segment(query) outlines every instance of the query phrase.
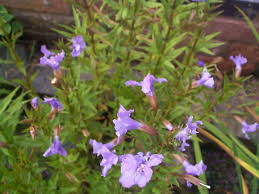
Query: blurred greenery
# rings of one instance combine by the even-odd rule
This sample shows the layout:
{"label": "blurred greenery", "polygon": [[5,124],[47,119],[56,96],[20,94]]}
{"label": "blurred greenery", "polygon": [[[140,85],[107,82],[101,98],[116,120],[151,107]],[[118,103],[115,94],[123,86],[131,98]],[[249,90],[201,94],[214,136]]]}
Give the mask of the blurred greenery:
{"label": "blurred greenery", "polygon": [[[183,186],[178,179],[184,179],[182,167],[175,159],[173,153],[187,158],[186,154],[178,151],[179,142],[174,138],[178,130],[171,133],[162,124],[162,119],[167,119],[177,128],[184,126],[189,116],[194,116],[194,121],[201,120],[204,124],[200,130],[199,136],[193,136],[192,140],[197,164],[202,158],[200,143],[203,143],[200,135],[205,136],[225,150],[236,162],[237,171],[240,178],[240,187],[245,188],[240,167],[258,178],[258,157],[252,152],[236,137],[229,130],[223,123],[215,107],[238,95],[238,91],[243,88],[243,82],[249,78],[238,78],[222,75],[222,80],[216,76],[216,64],[206,64],[207,69],[213,75],[215,83],[222,82],[222,87],[211,89],[203,86],[191,87],[193,82],[200,77],[203,69],[197,66],[198,54],[213,54],[212,49],[222,44],[213,40],[219,33],[205,34],[204,27],[220,13],[212,13],[221,1],[215,0],[203,2],[191,2],[184,0],[158,2],[154,0],[103,0],[100,6],[96,0],[71,2],[75,23],[71,26],[61,25],[53,30],[61,35],[62,39],[56,43],[57,49],[52,51],[56,53],[63,49],[66,54],[64,59],[61,63],[62,76],[54,72],[55,79],[51,78],[56,91],[55,96],[63,105],[63,111],[50,119],[50,107],[42,102],[41,97],[39,107],[36,111],[30,105],[31,98],[37,96],[32,86],[35,75],[30,77],[23,63],[15,52],[15,43],[21,33],[6,34],[1,41],[8,47],[17,66],[24,76],[20,81],[16,81],[13,88],[0,90],[1,97],[0,102],[0,161],[2,165],[0,172],[0,179],[1,183],[0,192],[17,193],[150,193],[171,193],[176,189],[184,190]],[[101,176],[100,158],[92,154],[92,149],[88,142],[90,138],[105,143],[109,142],[116,137],[112,120],[116,118],[120,103],[127,109],[135,109],[132,118],[146,123],[156,129],[159,134],[156,138],[138,130],[128,131],[125,141],[116,146],[116,154],[121,155],[129,153],[148,152],[164,154],[163,164],[153,168],[153,175],[151,181],[144,188],[132,187],[128,189],[123,188],[119,183],[120,171],[119,165],[112,167],[105,178]],[[169,82],[154,85],[159,110],[154,111],[150,105],[148,99],[141,91],[139,87],[134,88],[126,86],[125,82],[129,80],[141,81],[148,72],[157,77],[166,78]],[[65,157],[58,155],[45,158],[41,156],[52,143],[54,127],[61,125],[60,138],[69,155]],[[78,58],[71,57],[71,38],[82,34],[87,46]],[[33,140],[30,135],[31,126],[36,128],[36,135]],[[199,193],[209,193],[206,188],[202,186]],[[199,177],[206,184],[206,173]],[[241,105],[236,108],[236,112],[242,112]],[[90,75],[91,79],[85,79],[86,75]],[[238,149],[233,150],[233,146]]]}

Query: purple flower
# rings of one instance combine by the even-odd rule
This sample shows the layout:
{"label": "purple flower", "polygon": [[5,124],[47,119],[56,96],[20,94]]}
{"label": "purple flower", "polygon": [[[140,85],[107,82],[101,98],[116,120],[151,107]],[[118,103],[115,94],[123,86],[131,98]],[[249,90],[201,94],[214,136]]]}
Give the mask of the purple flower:
{"label": "purple flower", "polygon": [[198,124],[204,124],[200,121],[196,121],[192,123],[193,117],[194,116],[190,116],[187,123],[185,128],[180,130],[176,136],[175,137],[177,140],[182,142],[181,147],[178,149],[181,151],[185,151],[185,147],[188,147],[189,145],[189,144],[185,142],[190,139],[191,139],[191,137],[190,135],[192,135],[199,133],[197,132]]}
{"label": "purple flower", "polygon": [[72,57],[76,57],[80,56],[81,52],[83,51],[86,46],[86,45],[82,36],[80,35],[77,36],[72,38],[73,45],[72,46],[72,51],[71,53]]}
{"label": "purple flower", "polygon": [[205,0],[191,0],[194,2],[205,2]]}
{"label": "purple flower", "polygon": [[147,74],[147,75],[144,79],[143,81],[139,82],[131,80],[124,83],[128,86],[128,85],[141,86],[142,88],[142,92],[149,96],[153,96],[154,90],[154,82],[160,82],[158,83],[166,82],[168,81],[164,78],[156,78],[152,75],[151,74]]}
{"label": "purple flower", "polygon": [[200,176],[207,168],[207,166],[203,163],[202,159],[198,164],[194,165],[191,165],[189,162],[185,161],[183,163],[183,167],[184,167],[187,174],[195,176]]}
{"label": "purple flower", "polygon": [[115,146],[113,142],[107,143],[108,144],[103,144],[100,142],[95,141],[97,140],[90,139],[89,143],[93,148],[93,153],[96,154],[98,155],[96,156],[98,156],[107,150],[107,149],[110,150]]}
{"label": "purple flower", "polygon": [[198,132],[197,133],[198,124],[202,125],[203,124],[202,121],[196,121],[192,123],[193,117],[194,116],[190,116],[187,122],[186,127],[188,129],[189,133],[193,135],[193,134],[197,134]]}
{"label": "purple flower", "polygon": [[116,165],[118,161],[119,157],[113,152],[109,151],[115,146],[113,142],[107,143],[108,144],[103,144],[100,142],[95,141],[97,140],[90,139],[89,143],[93,148],[93,153],[96,154],[98,155],[96,156],[102,155],[103,158],[100,164],[100,166],[102,166],[104,167],[102,171],[102,176],[106,177],[107,173],[112,166],[112,165]]}
{"label": "purple flower", "polygon": [[[207,166],[203,163],[202,159],[198,164],[194,165],[191,165],[189,162],[185,161],[183,162],[183,166],[186,172],[186,174],[192,175],[195,176],[200,176],[207,168]],[[187,182],[187,186],[190,187],[193,185],[188,181]]]}
{"label": "purple flower", "polygon": [[56,154],[60,154],[62,156],[66,156],[67,154],[66,150],[62,147],[62,143],[60,141],[58,136],[56,136],[55,135],[54,140],[52,144],[48,149],[43,155],[44,157],[51,156]]}
{"label": "purple flower", "polygon": [[199,62],[197,62],[199,66],[200,67],[204,67],[205,65],[203,61],[199,60],[197,61]]}
{"label": "purple flower", "polygon": [[206,68],[204,68],[201,79],[197,81],[198,86],[199,85],[202,85],[210,88],[214,88],[214,81],[213,76],[212,78],[209,72],[208,72]]}
{"label": "purple flower", "polygon": [[44,101],[42,102],[43,104],[47,103],[47,104],[51,105],[51,111],[55,110],[55,109],[59,111],[62,111],[63,107],[61,103],[55,98],[44,98]]}
{"label": "purple flower", "polygon": [[119,158],[115,153],[114,155],[115,150],[114,152],[110,152],[110,150],[104,146],[103,151],[101,154],[103,158],[100,164],[100,166],[103,166],[104,167],[102,171],[102,176],[106,177],[107,173],[112,166],[117,164],[117,163],[119,159]]}
{"label": "purple flower", "polygon": [[142,188],[150,181],[153,173],[151,167],[159,165],[162,161],[164,157],[160,154],[155,154],[151,155],[149,151],[146,155],[147,156],[143,156],[143,153],[139,152],[137,155],[127,154],[123,155],[121,158],[122,161],[121,166],[121,176],[119,180],[119,181],[123,187],[128,188],[132,187],[133,185],[137,185]]}
{"label": "purple flower", "polygon": [[256,123],[249,125],[244,121],[242,123],[243,129],[242,127],[242,132],[244,135],[246,139],[250,139],[247,133],[255,132],[258,128],[259,130],[259,124],[257,123]]}
{"label": "purple flower", "polygon": [[37,109],[38,107],[38,97],[34,97],[31,101],[31,104],[34,109]]}
{"label": "purple flower", "polygon": [[136,121],[131,118],[130,117],[131,113],[135,111],[131,109],[128,111],[121,105],[120,104],[119,112],[117,114],[118,119],[113,119],[113,122],[115,126],[116,134],[118,137],[117,142],[119,142],[122,135],[127,133],[128,130],[137,129],[142,126],[142,124]]}
{"label": "purple flower", "polygon": [[247,63],[247,59],[240,54],[236,56],[235,57],[231,56],[230,57],[231,60],[235,63],[236,67],[237,70],[241,69],[242,65],[246,63]]}
{"label": "purple flower", "polygon": [[63,50],[62,51],[61,53],[55,54],[47,49],[45,44],[41,46],[41,51],[44,55],[44,56],[40,58],[40,64],[44,65],[48,65],[49,66],[54,70],[56,71],[59,70],[60,64],[61,63],[63,59],[65,54]]}

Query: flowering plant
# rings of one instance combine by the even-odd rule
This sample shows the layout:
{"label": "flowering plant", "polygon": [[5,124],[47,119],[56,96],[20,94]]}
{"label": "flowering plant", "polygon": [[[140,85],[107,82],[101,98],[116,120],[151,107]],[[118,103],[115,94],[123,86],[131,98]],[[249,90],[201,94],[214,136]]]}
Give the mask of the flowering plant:
{"label": "flowering plant", "polygon": [[[63,26],[65,30],[55,29],[68,41],[59,41],[56,51],[48,50],[46,46],[41,47],[42,57],[40,61],[42,66],[51,68],[54,73],[50,81],[55,89],[55,97],[37,97],[28,78],[25,69],[23,69],[27,81],[22,84],[25,93],[18,99],[20,103],[12,109],[7,108],[17,89],[3,102],[0,114],[3,118],[6,113],[12,112],[14,118],[18,118],[14,110],[24,107],[25,119],[21,119],[22,131],[16,122],[14,126],[10,121],[4,126],[6,119],[2,120],[0,140],[1,161],[4,165],[4,171],[1,180],[4,186],[0,188],[1,192],[15,192],[30,193],[37,192],[56,193],[120,193],[124,192],[163,193],[172,193],[176,187],[180,187],[179,180],[187,180],[187,186],[196,185],[201,193],[208,193],[209,186],[206,182],[206,164],[201,155],[200,139],[201,134],[217,142],[222,139],[222,147],[239,160],[241,165],[254,176],[259,176],[255,166],[258,158],[228,132],[219,130],[219,126],[224,127],[218,116],[215,107],[235,95],[242,86],[244,78],[237,76],[231,81],[217,69],[216,64],[206,64],[199,60],[198,53],[212,54],[211,49],[220,45],[212,40],[217,34],[206,35],[203,31],[205,24],[215,18],[211,13],[214,8],[206,1],[164,1],[160,2],[140,0],[118,1],[103,0],[100,6],[96,1],[72,3],[72,7],[75,21],[75,26]],[[238,154],[229,151],[232,141],[241,148]],[[29,101],[22,101],[26,92],[30,95],[31,107],[23,105]],[[194,146],[195,163],[186,150]],[[20,182],[24,187],[14,188],[16,182]],[[246,125],[246,132],[256,131]],[[17,172],[21,172],[18,176],[10,177]]]}

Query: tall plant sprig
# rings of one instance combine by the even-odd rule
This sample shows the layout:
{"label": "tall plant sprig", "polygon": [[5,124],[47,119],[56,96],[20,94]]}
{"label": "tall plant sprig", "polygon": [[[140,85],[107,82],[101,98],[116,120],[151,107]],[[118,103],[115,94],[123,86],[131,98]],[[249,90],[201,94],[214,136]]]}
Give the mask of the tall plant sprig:
{"label": "tall plant sprig", "polygon": [[[18,180],[22,180],[25,188],[6,187],[8,191],[24,191],[29,187],[28,191],[35,192],[39,191],[69,193],[74,192],[107,193],[111,191],[119,193],[130,191],[148,193],[170,193],[175,185],[179,185],[177,179],[181,178],[198,185],[202,182],[191,175],[199,175],[205,170],[202,162],[197,160],[196,171],[188,170],[191,164],[185,161],[184,166],[187,175],[178,172],[181,167],[175,158],[181,163],[186,159],[184,154],[178,151],[177,147],[181,144],[180,140],[186,141],[190,137],[177,135],[180,131],[184,134],[190,127],[192,135],[196,133],[196,125],[202,122],[194,122],[194,129],[189,119],[202,120],[206,127],[210,127],[208,120],[215,117],[213,111],[215,106],[235,94],[232,86],[226,75],[223,91],[217,92],[204,86],[202,78],[213,70],[213,65],[208,65],[206,69],[198,68],[196,55],[199,51],[211,54],[210,49],[219,45],[212,40],[217,34],[205,35],[202,30],[205,24],[216,16],[210,14],[211,7],[206,3],[188,3],[184,0],[159,2],[140,0],[120,1],[104,0],[100,5],[95,1],[86,1],[78,4],[73,2],[73,14],[76,23],[72,26],[61,25],[65,30],[54,29],[65,37],[69,42],[60,41],[57,46],[66,53],[63,60],[60,64],[60,71],[54,73],[52,83],[56,90],[56,97],[63,105],[63,109],[53,113],[48,105],[39,103],[38,109],[25,109],[29,120],[22,121],[33,125],[32,131],[36,130],[35,140],[29,140],[29,133],[19,137],[21,149],[25,152],[19,156],[27,159],[17,159],[27,167],[20,169],[21,174],[33,175],[34,179],[24,180],[15,177],[7,183],[12,186]],[[135,187],[126,190],[121,187],[118,180],[120,176],[125,177],[125,171],[121,172],[114,163],[126,164],[115,155],[133,157],[144,159],[143,166],[147,165],[149,171],[154,165],[152,180],[142,189]],[[72,56],[73,38],[81,36],[86,46],[77,57]],[[43,158],[44,150],[53,150],[54,154],[62,145],[67,152],[66,158],[58,155]],[[98,159],[90,153],[93,145],[93,152],[104,157],[100,164],[107,170],[103,174],[105,178],[101,176]],[[152,155],[148,153],[144,157],[137,153],[150,151],[159,160],[155,165],[150,162]],[[97,152],[92,139],[89,144],[90,138],[104,143]],[[114,143],[115,131],[117,136],[122,133],[124,137],[118,145]],[[134,88],[124,85],[129,80],[141,87],[142,93],[138,87]],[[125,127],[123,122],[133,122],[134,125],[126,126],[127,130],[121,132],[120,124]],[[107,151],[107,144],[116,148],[116,153]],[[106,161],[110,156],[115,159],[112,163],[112,169]],[[116,114],[120,103],[126,108],[121,108],[122,113]],[[161,122],[166,120],[174,126],[168,127],[168,122],[164,127]],[[144,79],[164,83],[158,84],[148,83]],[[242,80],[238,80],[231,83],[239,86]],[[137,181],[133,184],[144,185]],[[145,86],[151,90],[146,92]],[[156,73],[153,77],[149,73]],[[124,186],[126,182],[120,181]],[[136,176],[138,171],[133,172]],[[128,113],[132,114],[130,119]],[[54,147],[56,141],[58,146]]]}

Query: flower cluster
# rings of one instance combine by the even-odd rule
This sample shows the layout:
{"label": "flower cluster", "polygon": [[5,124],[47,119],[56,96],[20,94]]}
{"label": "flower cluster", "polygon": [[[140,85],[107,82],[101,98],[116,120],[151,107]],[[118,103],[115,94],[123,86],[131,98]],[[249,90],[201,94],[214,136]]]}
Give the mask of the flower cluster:
{"label": "flower cluster", "polygon": [[[57,54],[55,54],[47,49],[46,45],[42,45],[41,47],[41,51],[44,55],[44,56],[40,58],[40,64],[49,66],[55,71],[59,71],[60,69],[60,63],[63,61],[65,54],[64,50]],[[76,36],[78,37],[73,37],[72,40],[73,44],[72,47],[72,51],[71,53],[72,57],[76,57],[79,56],[86,46],[86,45],[82,36],[80,35]]]}
{"label": "flower cluster", "polygon": [[163,158],[162,154],[153,154],[153,155],[149,152],[144,156],[142,152],[140,152],[136,155],[126,154],[119,156],[115,154],[115,150],[111,152],[110,150],[114,147],[114,143],[112,142],[105,144],[96,141],[91,139],[89,143],[93,148],[93,153],[98,155],[97,156],[101,155],[103,158],[99,165],[104,167],[102,171],[102,176],[106,177],[107,173],[113,165],[116,165],[119,161],[121,164],[121,176],[119,181],[123,187],[128,188],[132,187],[133,185],[137,185],[142,188],[150,181],[152,176],[153,172],[151,168],[158,165],[162,162]]}
{"label": "flower cluster", "polygon": [[[40,58],[40,64],[49,66],[53,69],[55,74],[60,78],[62,74],[60,70],[60,63],[63,61],[65,54],[64,50],[57,54],[55,54],[47,49],[46,45],[42,45],[41,47],[41,51],[44,55],[44,56]],[[54,131],[54,140],[52,144],[43,155],[44,157],[51,156],[56,154],[60,154],[62,156],[66,156],[67,154],[66,150],[63,147],[61,142],[60,142],[58,134],[59,134],[59,130],[57,131],[58,130]],[[71,53],[72,57],[76,57],[80,55],[80,54],[84,49],[86,45],[81,35],[76,36],[78,37],[73,37],[72,40],[73,44],[72,47],[72,51]],[[49,115],[50,118],[53,118],[53,114],[55,117],[55,114],[62,111],[63,107],[63,105],[55,98],[44,98],[43,104],[49,104],[51,107],[51,112]],[[31,100],[31,104],[33,108],[37,110],[39,106],[38,97],[36,97]],[[32,138],[34,138],[36,132],[35,128],[38,128],[32,125],[31,130]],[[56,77],[53,81],[57,84],[58,79],[57,81]]]}

